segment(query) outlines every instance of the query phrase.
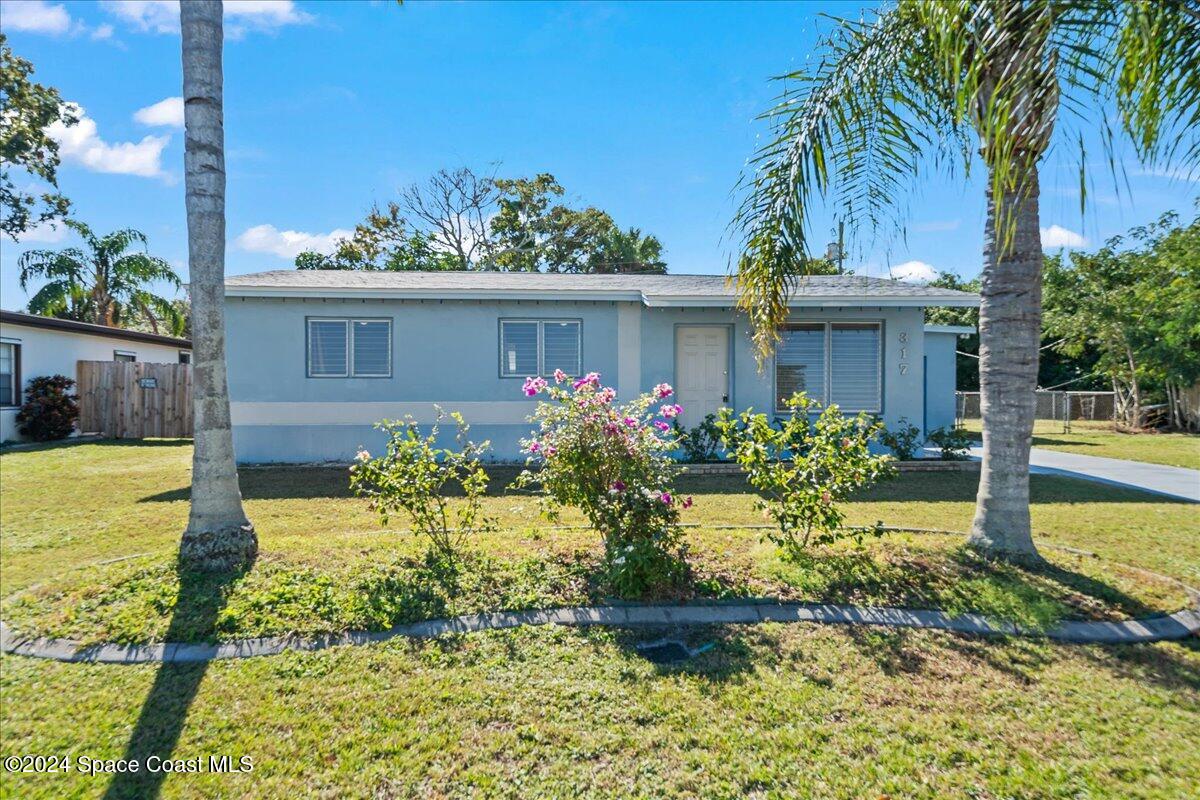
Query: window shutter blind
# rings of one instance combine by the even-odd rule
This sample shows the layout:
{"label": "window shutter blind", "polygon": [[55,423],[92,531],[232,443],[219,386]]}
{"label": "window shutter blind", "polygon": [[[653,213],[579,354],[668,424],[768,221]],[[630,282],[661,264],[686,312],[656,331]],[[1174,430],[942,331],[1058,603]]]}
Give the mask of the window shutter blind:
{"label": "window shutter blind", "polygon": [[538,322],[501,322],[501,374],[505,376],[532,376],[538,374]]}
{"label": "window shutter blind", "polygon": [[580,326],[578,322],[543,322],[543,374],[550,375],[557,369],[561,369],[569,375],[576,376],[580,374]]}
{"label": "window shutter blind", "polygon": [[378,321],[353,321],[353,371],[355,376],[387,376],[390,372],[390,322],[380,320]]}
{"label": "window shutter blind", "polygon": [[880,411],[880,327],[876,324],[850,323],[833,323],[831,333],[831,379],[830,404],[837,404],[843,411]]}
{"label": "window shutter blind", "polygon": [[776,409],[784,409],[784,402],[796,392],[804,392],[811,398],[821,403],[825,402],[824,374],[825,370],[825,324],[804,324],[789,327],[781,332],[782,337],[776,352]]}
{"label": "window shutter blind", "polygon": [[348,374],[347,365],[347,323],[343,320],[311,320],[309,326],[309,352],[310,374],[314,376],[344,376]]}

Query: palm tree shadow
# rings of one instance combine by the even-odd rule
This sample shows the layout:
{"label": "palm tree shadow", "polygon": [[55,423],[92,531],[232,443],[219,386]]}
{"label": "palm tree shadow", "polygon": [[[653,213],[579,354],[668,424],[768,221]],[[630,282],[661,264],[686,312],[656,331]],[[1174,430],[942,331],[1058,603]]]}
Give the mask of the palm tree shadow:
{"label": "palm tree shadow", "polygon": [[[123,755],[126,760],[137,759],[139,770],[114,775],[104,794],[106,800],[121,798],[154,798],[158,796],[167,771],[148,771],[147,760],[156,757],[163,761],[172,758],[190,709],[208,668],[207,660],[192,663],[162,663],[143,704]],[[202,572],[178,568],[180,584],[178,598],[165,638],[167,642],[195,641],[198,633],[205,634],[212,631],[225,604],[232,585],[253,566],[248,564],[237,569],[220,573]]]}

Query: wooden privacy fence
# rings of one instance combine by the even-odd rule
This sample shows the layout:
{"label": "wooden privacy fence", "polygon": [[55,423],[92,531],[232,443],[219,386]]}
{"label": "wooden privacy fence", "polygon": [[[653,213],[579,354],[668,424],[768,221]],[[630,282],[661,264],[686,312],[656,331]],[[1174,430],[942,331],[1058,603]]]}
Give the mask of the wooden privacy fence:
{"label": "wooden privacy fence", "polygon": [[84,433],[98,432],[112,438],[145,438],[152,437],[185,438],[193,436],[192,389],[192,366],[187,364],[81,360],[77,362],[77,389],[80,411],[79,430]]}

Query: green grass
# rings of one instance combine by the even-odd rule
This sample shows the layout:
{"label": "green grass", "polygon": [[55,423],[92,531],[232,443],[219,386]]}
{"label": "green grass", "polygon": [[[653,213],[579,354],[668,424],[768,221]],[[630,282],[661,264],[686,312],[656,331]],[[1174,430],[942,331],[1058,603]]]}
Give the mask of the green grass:
{"label": "green grass", "polygon": [[[61,664],[6,656],[0,660],[1,755],[32,753],[118,758],[127,752],[189,758],[218,754],[254,757],[253,773],[170,775],[161,784],[162,796],[515,797],[1186,797],[1200,781],[1200,647],[1191,642],[1127,647],[1073,647],[1023,640],[980,640],[934,632],[764,625],[691,628],[684,635],[694,644],[714,642],[714,649],[681,667],[654,666],[637,655],[634,644],[663,634],[653,630],[527,629],[191,666]],[[85,628],[100,617],[115,629],[197,633],[223,625],[262,631],[317,618],[346,625],[345,575],[367,582],[384,605],[356,607],[365,620],[426,611],[413,536],[380,529],[361,502],[346,496],[342,470],[246,470],[241,482],[264,552],[254,591],[192,584],[182,602],[173,597],[169,557],[186,520],[189,446],[166,442],[140,445],[101,443],[0,454],[0,584],[5,597],[40,585],[86,590],[85,574],[130,590],[102,612],[79,601],[74,621],[53,623]],[[1104,566],[1118,560],[1200,584],[1200,525],[1195,506],[1063,478],[1034,477],[1033,519],[1038,540],[1085,548],[1103,557],[1064,562],[1073,574],[1054,591],[1087,590],[1101,608],[1169,599]],[[753,531],[691,533],[695,559],[729,587],[787,586],[796,595],[863,599],[941,591],[937,603],[988,602],[1023,613],[1041,608],[1004,574],[975,587],[911,575],[914,562],[950,569],[968,557],[943,538],[891,537],[864,553],[849,546],[804,566],[779,562]],[[487,501],[510,530],[478,542],[479,578],[464,595],[489,604],[537,604],[593,592],[574,553],[595,553],[593,533],[541,529],[530,498],[495,496]],[[965,530],[973,506],[974,475],[908,475],[851,503],[850,520]],[[698,497],[685,522],[744,525],[762,521],[737,481],[696,478],[682,488]],[[52,776],[4,775],[3,797],[99,797],[111,780],[74,773]],[[143,796],[159,787],[118,780],[111,796]],[[192,615],[159,629],[176,602]],[[1109,588],[1072,584],[1091,575]],[[150,555],[108,564],[99,562],[139,553]],[[1150,593],[1122,600],[1124,590]]]}
{"label": "green grass", "polygon": [[[1123,459],[1200,470],[1200,434],[1150,432],[1130,433],[1114,431],[1109,422],[1073,421],[1071,433],[1063,433],[1063,423],[1049,420],[1036,420],[1033,441],[1035,447],[1109,458]],[[965,427],[979,439],[980,419],[965,420]]]}

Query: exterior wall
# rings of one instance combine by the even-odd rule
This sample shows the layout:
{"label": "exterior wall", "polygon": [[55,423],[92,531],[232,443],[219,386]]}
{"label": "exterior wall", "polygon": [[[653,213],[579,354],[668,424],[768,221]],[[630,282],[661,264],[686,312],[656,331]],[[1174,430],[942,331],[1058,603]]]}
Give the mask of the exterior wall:
{"label": "exterior wall", "polygon": [[[349,461],[359,446],[378,452],[385,438],[372,427],[378,419],[411,416],[424,425],[435,421],[434,403],[461,412],[472,426],[472,439],[490,439],[496,460],[520,460],[519,440],[530,433],[526,418],[536,405],[521,394],[522,378],[499,377],[499,318],[578,319],[582,322],[582,364],[584,371],[598,371],[624,400],[660,382],[675,381],[675,328],[679,325],[717,324],[730,328],[731,405],[770,411],[773,403],[773,364],[758,372],[751,347],[748,323],[729,309],[646,308],[640,303],[595,302],[352,300],[228,298],[226,308],[231,409],[237,458],[243,463]],[[883,322],[883,418],[890,424],[902,417],[920,425],[923,411],[924,362],[923,311],[918,308],[797,309],[793,320],[879,320]],[[391,378],[307,378],[306,370],[306,319],[310,317],[388,317],[393,320]],[[953,408],[953,381],[947,399]]]}
{"label": "exterior wall", "polygon": [[[113,361],[115,350],[136,353],[136,361],[156,363],[178,363],[180,348],[169,345],[137,341],[73,332],[54,330],[16,324],[5,323],[0,326],[0,339],[21,345],[20,376],[22,390],[31,378],[59,374],[77,378],[76,362],[80,360]],[[15,422],[17,407],[2,407],[0,411],[0,442],[20,439]]]}
{"label": "exterior wall", "polygon": [[925,332],[926,374],[926,400],[924,429],[926,433],[941,427],[953,427],[956,417],[956,402],[955,398],[956,380],[956,350],[958,335],[954,333]]}

